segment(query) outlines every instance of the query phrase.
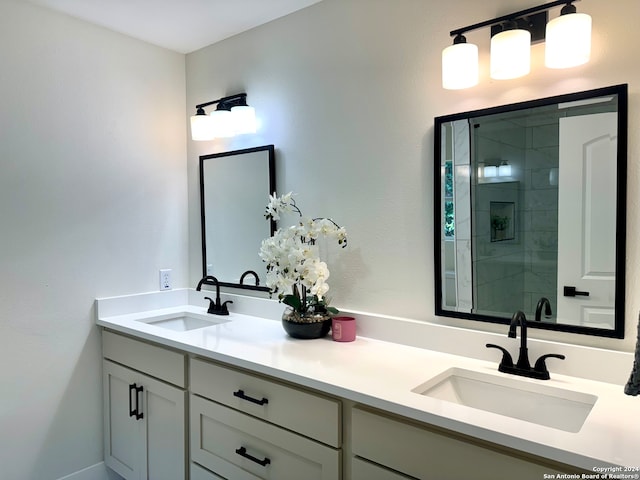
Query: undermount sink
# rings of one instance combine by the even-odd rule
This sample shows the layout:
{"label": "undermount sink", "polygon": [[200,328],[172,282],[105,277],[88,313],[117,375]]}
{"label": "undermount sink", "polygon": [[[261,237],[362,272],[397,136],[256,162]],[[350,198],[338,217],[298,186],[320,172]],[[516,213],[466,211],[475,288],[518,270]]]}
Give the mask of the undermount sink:
{"label": "undermount sink", "polygon": [[524,381],[520,379],[457,368],[450,368],[427,382],[413,389],[412,392],[469,407],[573,433],[579,432],[597,399],[594,395],[571,391],[535,382]]}
{"label": "undermount sink", "polygon": [[151,319],[142,319],[137,321],[151,325],[175,331],[186,331],[218,325],[229,321],[229,319],[207,314],[206,316],[200,314],[188,312],[177,313],[179,314],[168,315],[164,315],[160,317],[155,317]]}

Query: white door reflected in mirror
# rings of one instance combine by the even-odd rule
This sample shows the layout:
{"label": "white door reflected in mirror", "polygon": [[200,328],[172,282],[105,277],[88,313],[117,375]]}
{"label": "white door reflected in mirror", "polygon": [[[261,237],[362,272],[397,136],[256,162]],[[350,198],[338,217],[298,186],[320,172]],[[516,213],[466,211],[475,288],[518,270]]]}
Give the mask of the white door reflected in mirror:
{"label": "white door reflected in mirror", "polygon": [[[560,141],[559,199],[558,206],[558,249],[562,254],[558,256],[558,279],[557,316],[563,323],[609,329],[614,328],[615,316],[615,245],[616,217],[616,197],[609,194],[616,190],[617,115],[609,112],[582,116],[561,118],[559,123]],[[584,293],[573,296],[565,295],[564,286],[578,286],[577,290]]]}

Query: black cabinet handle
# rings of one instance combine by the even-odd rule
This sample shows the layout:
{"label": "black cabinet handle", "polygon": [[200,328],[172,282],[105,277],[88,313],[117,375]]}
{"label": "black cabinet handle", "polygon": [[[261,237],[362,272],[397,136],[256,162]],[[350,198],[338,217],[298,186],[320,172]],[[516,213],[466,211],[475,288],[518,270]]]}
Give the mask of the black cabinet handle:
{"label": "black cabinet handle", "polygon": [[135,414],[136,420],[139,420],[144,418],[144,414],[141,410],[140,405],[140,398],[139,394],[143,393],[144,388],[142,385],[138,386],[135,385],[137,384],[133,384],[135,388],[136,400],[136,407]]}
{"label": "black cabinet handle", "polygon": [[271,461],[268,457],[266,457],[261,460],[256,457],[253,456],[248,453],[245,447],[241,447],[235,450],[235,452],[239,455],[260,465],[264,467],[272,462]]}
{"label": "black cabinet handle", "polygon": [[[136,392],[136,384],[130,384],[129,387],[129,413],[130,417],[135,416],[137,416],[137,409],[133,408],[132,396],[132,392]],[[137,402],[137,391],[136,394],[136,404]]]}
{"label": "black cabinet handle", "polygon": [[585,296],[589,296],[590,293],[585,291],[577,291],[576,287],[572,286],[564,286],[564,296],[566,297]]}
{"label": "black cabinet handle", "polygon": [[268,399],[263,397],[261,400],[246,395],[242,389],[238,389],[240,390],[233,392],[234,396],[242,399],[259,405],[263,405],[268,404]]}

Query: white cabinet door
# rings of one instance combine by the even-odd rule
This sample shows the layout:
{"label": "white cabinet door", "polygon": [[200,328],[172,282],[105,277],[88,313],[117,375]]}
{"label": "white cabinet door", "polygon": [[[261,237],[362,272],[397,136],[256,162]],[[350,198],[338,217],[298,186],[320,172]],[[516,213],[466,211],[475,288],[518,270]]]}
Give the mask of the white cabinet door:
{"label": "white cabinet door", "polygon": [[103,365],[104,401],[105,464],[127,480],[180,480],[186,478],[186,455],[185,406],[186,392],[114,363],[104,360]]}
{"label": "white cabinet door", "polygon": [[186,478],[186,410],[185,405],[187,392],[141,374],[139,381],[144,388],[142,412],[144,416],[142,445],[146,448],[146,472],[142,468],[142,479],[157,480],[182,480]]}
{"label": "white cabinet door", "polygon": [[140,457],[143,453],[140,448],[140,425],[131,414],[135,401],[131,386],[134,385],[139,374],[129,369],[120,366],[108,361],[103,361],[104,427],[104,446],[105,464],[127,480],[138,479],[142,478],[140,470],[144,462],[140,462]]}

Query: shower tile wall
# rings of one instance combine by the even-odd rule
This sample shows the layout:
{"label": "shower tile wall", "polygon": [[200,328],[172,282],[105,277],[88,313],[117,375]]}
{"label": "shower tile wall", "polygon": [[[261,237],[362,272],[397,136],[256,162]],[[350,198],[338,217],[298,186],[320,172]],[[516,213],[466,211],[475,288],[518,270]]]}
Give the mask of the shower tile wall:
{"label": "shower tile wall", "polygon": [[[549,298],[552,304],[556,306],[557,234],[557,201],[558,136],[557,119],[539,119],[526,125],[506,121],[482,124],[476,130],[474,138],[475,158],[486,164],[494,164],[506,161],[512,166],[513,176],[508,181],[484,183],[476,182],[474,186],[474,221],[473,228],[474,250],[473,274],[476,312],[490,314],[497,312],[510,313],[521,309],[532,319],[537,300],[542,296]],[[515,206],[515,236],[514,240],[491,241],[491,223],[489,209],[491,202],[513,202]]]}
{"label": "shower tile wall", "polygon": [[476,197],[475,221],[476,228],[474,234],[475,242],[474,257],[474,291],[477,297],[475,303],[477,313],[501,315],[501,312],[512,312],[522,309],[525,276],[524,265],[524,252],[521,228],[517,212],[515,218],[515,239],[491,242],[491,233],[490,206],[491,202],[503,202],[512,203],[516,206],[521,204],[520,198],[521,194],[517,182],[484,184],[478,186]]}
{"label": "shower tile wall", "polygon": [[[475,313],[503,316],[505,312],[511,312],[522,309],[525,283],[523,226],[521,210],[523,203],[520,175],[524,166],[526,138],[524,129],[509,122],[481,122],[480,126],[475,128],[474,143],[474,158],[485,165],[497,165],[506,160],[511,166],[514,173],[510,181],[500,181],[481,179],[474,183],[473,202],[474,219],[473,228],[473,273],[475,300]],[[516,209],[514,221],[515,238],[508,240],[491,242],[491,217],[490,210],[491,202],[513,203]]]}
{"label": "shower tile wall", "polygon": [[559,132],[557,118],[543,118],[534,125],[529,126],[526,130],[527,145],[525,157],[524,184],[524,210],[523,214],[525,246],[525,273],[524,302],[525,312],[533,315],[538,299],[543,296],[549,299],[555,311],[557,303],[558,207],[558,187],[557,183],[559,160]]}

